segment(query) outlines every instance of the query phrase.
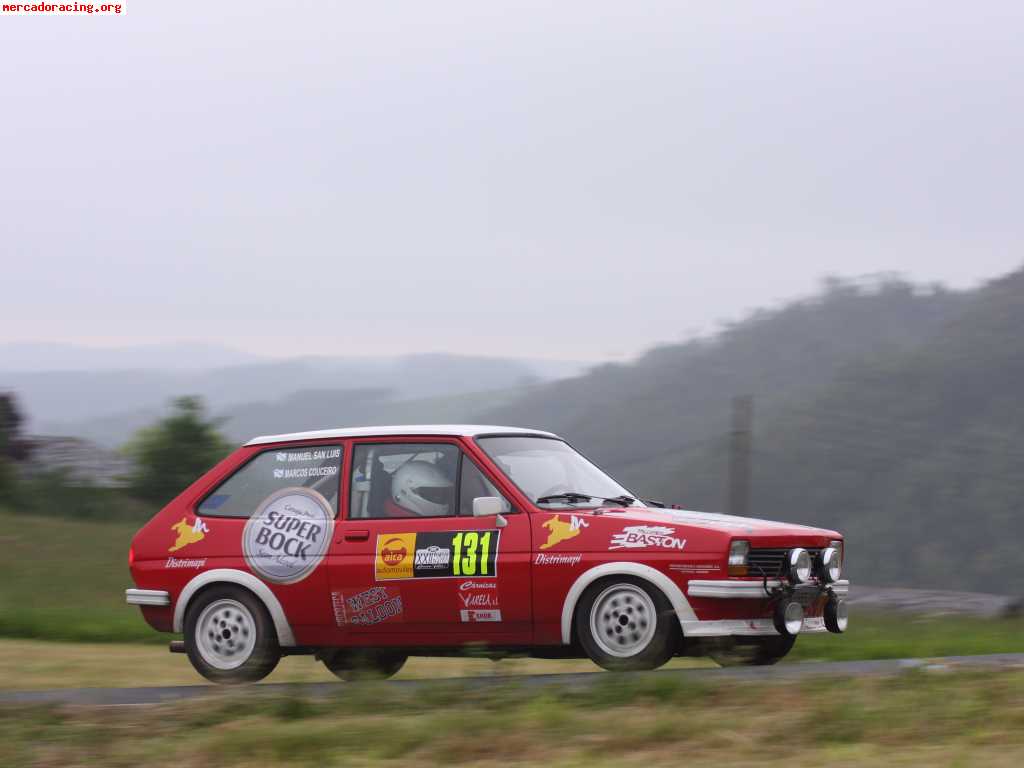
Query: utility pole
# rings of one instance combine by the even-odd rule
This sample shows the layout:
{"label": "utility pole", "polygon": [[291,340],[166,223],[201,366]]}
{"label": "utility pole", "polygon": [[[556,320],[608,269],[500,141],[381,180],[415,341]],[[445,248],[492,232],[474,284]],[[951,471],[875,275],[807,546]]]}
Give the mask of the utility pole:
{"label": "utility pole", "polygon": [[728,510],[731,515],[748,516],[750,509],[751,465],[753,408],[753,397],[749,395],[733,397],[732,407],[728,476]]}

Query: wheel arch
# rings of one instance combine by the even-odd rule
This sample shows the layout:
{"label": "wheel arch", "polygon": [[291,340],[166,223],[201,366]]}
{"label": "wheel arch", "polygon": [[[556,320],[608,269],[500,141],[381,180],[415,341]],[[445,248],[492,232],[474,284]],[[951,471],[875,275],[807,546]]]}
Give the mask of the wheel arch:
{"label": "wheel arch", "polygon": [[587,588],[597,580],[611,576],[630,576],[642,579],[659,589],[669,601],[680,623],[680,632],[684,622],[696,621],[696,616],[679,586],[663,573],[649,566],[639,563],[623,561],[605,563],[592,567],[579,576],[570,588],[563,602],[561,618],[561,635],[563,645],[569,645],[572,641],[572,629],[574,613],[579,600]]}
{"label": "wheel arch", "polygon": [[189,602],[203,589],[218,584],[230,584],[245,588],[261,601],[268,612],[274,625],[280,647],[290,647],[296,645],[293,633],[282,606],[268,586],[250,573],[234,569],[214,569],[197,575],[186,584],[179,594],[175,606],[173,624],[173,631],[177,633],[183,632],[185,616]]}

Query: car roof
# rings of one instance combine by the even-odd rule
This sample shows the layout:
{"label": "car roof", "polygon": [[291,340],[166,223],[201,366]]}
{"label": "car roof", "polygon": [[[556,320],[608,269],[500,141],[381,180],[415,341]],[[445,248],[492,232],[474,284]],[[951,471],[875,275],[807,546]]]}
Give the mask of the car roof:
{"label": "car roof", "polygon": [[477,437],[483,435],[528,435],[551,438],[558,438],[554,433],[539,430],[505,426],[456,424],[454,425],[393,425],[327,429],[256,437],[247,442],[246,446],[258,445],[281,442],[338,438],[390,436],[458,436]]}

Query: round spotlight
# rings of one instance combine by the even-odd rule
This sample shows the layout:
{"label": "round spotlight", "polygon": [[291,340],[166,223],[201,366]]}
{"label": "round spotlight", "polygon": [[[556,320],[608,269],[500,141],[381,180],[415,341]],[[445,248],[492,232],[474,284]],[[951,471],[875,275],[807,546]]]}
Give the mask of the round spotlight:
{"label": "round spotlight", "polygon": [[812,569],[812,563],[810,555],[805,548],[795,548],[789,552],[788,565],[788,569],[790,580],[795,583],[802,583],[810,580]]}
{"label": "round spotlight", "polygon": [[841,633],[846,631],[848,624],[848,608],[846,602],[833,595],[826,604],[824,614],[826,628],[831,632],[836,633]]}
{"label": "round spotlight", "polygon": [[788,602],[780,602],[776,608],[774,618],[774,623],[777,630],[781,635],[795,636],[802,630],[804,615],[804,610],[800,603],[793,601]]}
{"label": "round spotlight", "polygon": [[841,554],[837,548],[829,547],[822,552],[821,559],[821,566],[820,571],[822,580],[828,583],[833,583],[841,579],[842,571]]}

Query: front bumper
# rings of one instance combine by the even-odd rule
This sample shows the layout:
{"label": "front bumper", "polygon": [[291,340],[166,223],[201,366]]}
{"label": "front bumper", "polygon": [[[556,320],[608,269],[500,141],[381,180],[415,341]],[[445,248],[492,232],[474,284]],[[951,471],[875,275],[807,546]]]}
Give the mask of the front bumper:
{"label": "front bumper", "polygon": [[[766,582],[762,580],[690,580],[686,593],[693,598],[765,600],[775,599],[786,586],[781,580],[771,579]],[[681,621],[681,626],[685,637],[761,636],[775,636],[779,635],[772,618],[762,616],[754,618],[740,618]],[[844,579],[832,584],[813,587],[815,594],[811,600],[819,599],[831,592],[839,598],[845,597],[849,591],[849,581]],[[828,632],[823,616],[810,616],[804,618],[800,634]],[[797,589],[806,593],[807,586]]]}
{"label": "front bumper", "polygon": [[[688,585],[687,593],[690,597],[733,599],[766,599],[775,596],[770,593],[780,589],[784,586],[783,582],[777,579],[770,579],[766,581],[760,580],[731,581],[727,580],[691,580]],[[838,597],[845,597],[849,590],[849,580],[841,580],[821,589],[831,589]]]}

